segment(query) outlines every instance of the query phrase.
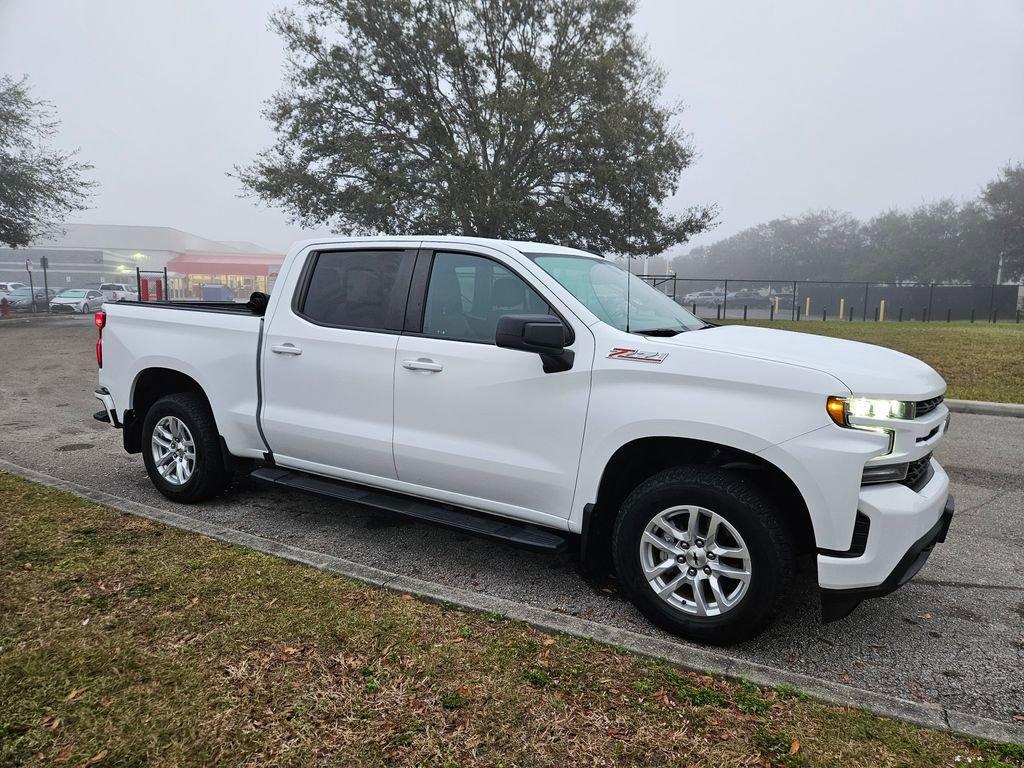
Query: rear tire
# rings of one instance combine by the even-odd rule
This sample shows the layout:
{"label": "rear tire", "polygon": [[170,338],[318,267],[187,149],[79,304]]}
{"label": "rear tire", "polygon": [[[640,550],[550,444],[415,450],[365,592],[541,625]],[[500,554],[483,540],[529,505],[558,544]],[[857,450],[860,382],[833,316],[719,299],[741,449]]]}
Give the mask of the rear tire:
{"label": "rear tire", "polygon": [[732,644],[756,635],[770,621],[792,582],[794,569],[793,540],[776,507],[755,485],[751,474],[703,466],[683,466],[665,470],[643,482],[627,498],[616,521],[612,543],[616,569],[627,595],[643,614],[660,627],[684,638],[716,645]]}
{"label": "rear tire", "polygon": [[219,436],[212,413],[204,398],[194,393],[178,393],[163,397],[150,407],[143,422],[142,439],[142,452],[147,472],[158,491],[170,500],[181,503],[193,503],[206,500],[224,491],[230,480],[230,474],[225,467],[221,451]]}

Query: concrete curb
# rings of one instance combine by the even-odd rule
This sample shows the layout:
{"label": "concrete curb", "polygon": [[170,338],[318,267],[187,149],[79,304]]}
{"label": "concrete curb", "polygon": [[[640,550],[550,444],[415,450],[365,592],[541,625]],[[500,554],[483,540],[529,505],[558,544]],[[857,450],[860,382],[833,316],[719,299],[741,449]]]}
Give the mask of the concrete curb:
{"label": "concrete curb", "polygon": [[996,720],[865,690],[733,657],[722,651],[658,638],[480,593],[403,576],[336,557],[292,546],[256,535],[209,523],[57,478],[0,459],[1,470],[48,487],[63,490],[121,511],[346,577],[401,593],[408,593],[449,606],[481,612],[495,612],[514,620],[522,621],[544,631],[585,637],[620,647],[643,656],[665,660],[687,670],[735,679],[744,678],[764,687],[791,686],[827,703],[860,708],[877,714],[933,729],[1004,742],[1024,741],[1024,729]]}
{"label": "concrete curb", "polygon": [[1007,417],[1024,418],[1024,404],[1004,403],[951,399],[945,399],[945,403],[950,411],[967,414],[1001,416]]}

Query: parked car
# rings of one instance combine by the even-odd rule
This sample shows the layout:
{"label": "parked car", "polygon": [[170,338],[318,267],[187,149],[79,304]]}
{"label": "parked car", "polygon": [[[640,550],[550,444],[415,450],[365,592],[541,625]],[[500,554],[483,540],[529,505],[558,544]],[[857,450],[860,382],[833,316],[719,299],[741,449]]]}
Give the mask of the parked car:
{"label": "parked car", "polygon": [[222,284],[203,284],[201,291],[201,297],[203,301],[210,301],[214,302],[231,301],[235,300],[235,295],[230,287]]}
{"label": "parked car", "polygon": [[728,308],[740,308],[743,306],[750,308],[767,308],[769,305],[769,298],[756,290],[748,289],[740,289],[742,290],[728,293]]}
{"label": "parked car", "polygon": [[[28,287],[21,287],[11,292],[7,297],[11,310],[17,312],[46,311],[50,301],[56,294],[54,289],[35,288],[34,291]],[[33,307],[33,294],[35,298]]]}
{"label": "parked car", "polygon": [[138,287],[134,285],[119,283],[104,283],[98,286],[106,301],[114,302],[117,301],[139,301]]}
{"label": "parked car", "polygon": [[98,290],[82,289],[65,289],[50,301],[49,308],[51,312],[67,312],[90,313],[99,309],[105,301],[103,293]]}
{"label": "parked car", "polygon": [[8,295],[17,289],[27,287],[24,283],[16,282],[0,282],[0,297]]}
{"label": "parked car", "polygon": [[306,240],[288,252],[274,294],[236,303],[109,304],[97,314],[100,418],[121,429],[125,450],[141,455],[155,488],[173,502],[196,503],[226,491],[232,472],[244,471],[266,484],[379,508],[536,549],[556,552],[574,535],[589,568],[612,563],[623,591],[654,623],[684,637],[715,643],[733,642],[757,633],[778,611],[802,554],[815,564],[824,619],[842,618],[866,597],[889,593],[916,574],[950,525],[954,508],[947,474],[933,457],[949,426],[943,378],[920,360],[882,347],[820,336],[740,325],[714,326],[695,317],[664,294],[592,253],[552,245],[469,238],[396,238]]}
{"label": "parked car", "polygon": [[683,304],[692,306],[694,303],[698,306],[715,306],[722,303],[723,294],[717,293],[713,291],[700,291],[686,294],[683,299]]}

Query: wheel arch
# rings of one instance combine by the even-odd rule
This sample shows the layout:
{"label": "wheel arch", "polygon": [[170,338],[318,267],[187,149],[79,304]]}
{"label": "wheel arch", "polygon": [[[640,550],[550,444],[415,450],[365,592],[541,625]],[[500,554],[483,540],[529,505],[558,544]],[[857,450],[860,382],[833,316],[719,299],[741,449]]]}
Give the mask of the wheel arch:
{"label": "wheel arch", "polygon": [[800,552],[814,552],[815,538],[812,521],[807,504],[797,485],[781,468],[763,458],[740,448],[710,441],[683,437],[643,437],[629,441],[618,448],[607,461],[598,484],[596,500],[585,507],[581,535],[581,557],[586,568],[595,574],[609,571],[611,560],[611,535],[615,520],[623,503],[631,491],[648,478],[668,468],[687,464],[713,466],[744,472],[759,473],[758,481],[766,485],[768,494],[787,513],[783,519],[790,529]]}
{"label": "wheel arch", "polygon": [[[125,450],[131,453],[139,453],[142,449],[142,426],[149,408],[162,397],[172,394],[193,393],[201,397],[212,414],[214,413],[206,392],[196,379],[176,369],[153,366],[139,371],[132,383],[130,398],[130,408],[125,415],[123,439]],[[216,425],[216,415],[213,421]]]}

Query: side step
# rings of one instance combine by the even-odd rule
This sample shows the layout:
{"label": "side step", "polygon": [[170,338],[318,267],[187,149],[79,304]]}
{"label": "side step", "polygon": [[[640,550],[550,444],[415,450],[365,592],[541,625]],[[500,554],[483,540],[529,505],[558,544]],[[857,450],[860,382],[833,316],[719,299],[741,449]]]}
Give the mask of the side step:
{"label": "side step", "polygon": [[506,520],[429,501],[386,492],[340,481],[276,467],[260,467],[249,474],[256,480],[387,511],[477,535],[500,540],[521,547],[553,553],[562,552],[566,546],[566,539],[554,531],[534,525]]}

